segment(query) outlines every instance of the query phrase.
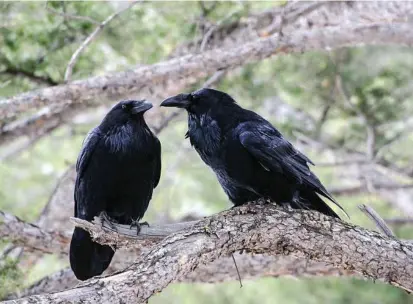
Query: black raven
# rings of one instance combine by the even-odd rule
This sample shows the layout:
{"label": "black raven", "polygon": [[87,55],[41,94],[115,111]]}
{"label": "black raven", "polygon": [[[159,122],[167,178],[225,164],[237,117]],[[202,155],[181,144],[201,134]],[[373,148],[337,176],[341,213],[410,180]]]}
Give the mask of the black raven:
{"label": "black raven", "polygon": [[310,159],[300,152],[275,128],[266,120],[254,112],[242,108],[226,93],[211,89],[204,88],[189,94],[180,94],[162,101],[161,106],[183,108],[188,111],[188,131],[186,135],[202,159],[215,173],[221,185],[231,201],[236,206],[262,198],[269,198],[280,204],[288,204],[293,208],[299,208],[313,209],[330,216],[339,217],[317,194],[324,196],[336,204],[342,209],[321,183],[314,173],[310,171],[308,164],[313,164]]}
{"label": "black raven", "polygon": [[[152,108],[152,104],[142,101],[127,100],[117,103],[105,116],[100,125],[90,131],[83,144],[76,166],[77,175],[74,195],[75,205],[74,216],[89,221],[103,212],[120,224],[136,225],[139,232],[138,220],[143,217],[151,199],[153,190],[159,182],[161,167],[161,145],[156,136],[151,132],[144,119],[143,113]],[[100,274],[108,267],[114,254],[114,250],[106,245],[101,245],[92,241],[89,233],[80,228],[75,228],[73,234],[70,246],[70,262],[72,270],[78,279],[84,280]]]}

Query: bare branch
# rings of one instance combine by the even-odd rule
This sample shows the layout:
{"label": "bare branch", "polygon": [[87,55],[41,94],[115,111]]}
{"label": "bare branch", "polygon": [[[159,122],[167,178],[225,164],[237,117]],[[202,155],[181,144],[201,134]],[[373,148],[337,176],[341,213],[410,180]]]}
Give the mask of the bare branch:
{"label": "bare branch", "polygon": [[73,54],[67,66],[65,73],[64,80],[65,82],[69,82],[71,79],[72,72],[73,68],[76,63],[77,60],[80,55],[84,50],[97,36],[104,28],[105,26],[122,13],[132,7],[140,1],[133,1],[131,4],[108,17],[101,23],[99,25],[84,41],[80,46]]}
{"label": "bare branch", "polygon": [[227,21],[242,10],[242,9],[237,7],[237,8],[230,12],[223,18],[216,23],[215,25],[211,26],[209,30],[207,31],[202,40],[200,47],[200,52],[206,51],[205,50],[205,48],[209,40],[209,39],[215,30],[216,30],[221,27],[223,23]]}
{"label": "bare branch", "polygon": [[381,45],[385,40],[385,44],[413,45],[413,30],[410,24],[401,24],[375,24],[355,26],[330,27],[308,31],[298,31],[280,38],[276,35],[261,39],[228,49],[221,49],[209,51],[196,55],[189,55],[152,65],[123,72],[76,81],[68,84],[26,93],[4,100],[0,100],[0,119],[6,118],[20,114],[30,109],[38,108],[46,104],[63,104],[67,103],[78,104],[90,102],[94,99],[104,99],[139,93],[143,89],[171,79],[192,78],[199,78],[218,70],[229,69],[251,62],[261,60],[280,53],[289,53],[339,48],[348,46],[367,45]]}
{"label": "bare branch", "polygon": [[[43,230],[37,225],[25,222],[10,214],[0,211],[0,237],[13,243],[33,250],[37,250],[46,253],[57,253],[67,255],[67,248],[70,242],[71,234],[66,232],[50,231]],[[194,224],[194,222],[187,222],[163,225],[159,225],[153,224],[149,227],[143,226],[138,236],[136,234],[136,230],[132,230],[128,225],[116,225],[117,232],[111,229],[112,225],[108,226],[108,220],[102,222],[99,218],[95,218],[94,224],[77,218],[70,219],[75,225],[83,228],[89,231],[98,238],[102,238],[112,245],[116,245],[117,248],[137,246],[139,248],[157,243],[163,238],[173,233],[181,230]],[[136,241],[141,240],[140,246]]]}
{"label": "bare branch", "polygon": [[[376,23],[391,23],[410,22],[411,18],[411,14],[406,12],[413,12],[413,3],[404,1],[372,1],[368,2],[364,1],[355,2],[335,1],[290,1],[285,6],[272,8],[262,12],[257,13],[253,13],[235,23],[231,23],[222,26],[214,31],[204,49],[212,49],[232,46],[237,45],[279,32],[282,12],[284,11],[284,20],[283,33],[287,35],[300,30],[309,30],[313,28],[320,28],[328,26],[345,26],[350,24],[357,25],[364,25]],[[177,56],[197,51],[203,40],[203,36],[195,41],[179,46],[174,52],[172,56]]]}
{"label": "bare branch", "polygon": [[[234,254],[235,256],[240,273],[244,281],[247,280],[269,277],[279,277],[290,276],[298,278],[302,277],[329,276],[342,276],[361,277],[354,271],[338,269],[333,266],[320,262],[309,261],[304,259],[300,259],[289,256],[269,256],[258,254],[254,255],[246,254]],[[193,283],[216,283],[228,281],[233,281],[237,279],[237,274],[231,258],[227,257],[222,257],[211,263],[203,265],[201,265],[192,272],[182,278],[178,279],[178,282]],[[71,269],[67,268],[54,273],[40,280],[25,290],[18,294],[9,296],[7,299],[15,299],[19,297],[25,297],[36,294],[57,292],[76,287],[79,282],[75,277]],[[130,265],[118,265],[119,267],[112,269],[112,272],[121,270]],[[110,266],[112,268],[113,261]]]}
{"label": "bare branch", "polygon": [[[152,224],[149,226],[142,226],[138,236],[135,228],[131,230],[130,225],[123,225],[110,223],[110,218],[102,221],[101,218],[95,217],[93,223],[77,218],[71,218],[72,223],[74,223],[76,227],[80,227],[90,233],[97,242],[110,245],[119,248],[124,248],[145,247],[157,243],[166,236],[192,226],[196,224],[199,221],[191,222],[186,222],[162,225]],[[116,230],[113,230],[112,227],[116,227]],[[102,215],[100,216],[104,218],[106,216]]]}
{"label": "bare branch", "polygon": [[174,120],[181,115],[183,115],[183,111],[178,110],[174,110],[171,114],[167,115],[158,126],[154,127],[153,130],[155,134],[158,134],[169,125],[170,122]]}
{"label": "bare branch", "polygon": [[396,238],[395,234],[392,231],[386,224],[385,222],[373,208],[363,204],[359,206],[359,209],[369,217],[376,225],[382,233],[388,237],[395,238]]}
{"label": "bare branch", "polygon": [[0,75],[4,74],[14,76],[19,76],[24,77],[38,84],[42,84],[51,85],[49,86],[57,85],[58,83],[50,77],[46,76],[41,76],[37,75],[33,72],[22,69],[20,69],[13,67],[9,66],[5,69],[1,71],[0,70]]}
{"label": "bare branch", "polygon": [[99,27],[101,23],[98,21],[88,16],[83,16],[70,14],[62,12],[59,11],[47,5],[48,3],[46,5],[46,10],[53,14],[61,16],[67,19],[72,19],[86,21],[96,25],[99,25]]}
{"label": "bare branch", "polygon": [[70,241],[71,236],[65,233],[56,232],[52,231],[48,232],[43,231],[37,226],[33,224],[27,223],[12,215],[0,211],[0,238],[13,242],[13,243],[31,249],[40,251],[46,253],[55,253],[66,254],[68,245]]}
{"label": "bare branch", "polygon": [[413,244],[388,238],[380,234],[310,211],[287,211],[270,204],[249,204],[209,217],[190,228],[166,238],[124,271],[111,276],[93,279],[73,289],[51,294],[46,294],[15,300],[15,303],[56,303],[66,301],[89,303],[144,303],[154,294],[160,291],[172,282],[188,275],[201,265],[215,261],[219,258],[241,250],[270,255],[290,255],[331,264],[341,269],[354,270],[368,278],[377,279],[410,291],[413,290],[413,283],[411,279],[413,275]]}
{"label": "bare branch", "polygon": [[[303,32],[308,31],[315,27],[321,28],[330,25],[342,26],[343,24],[364,25],[371,25],[375,22],[408,22],[412,18],[408,12],[413,10],[413,2],[388,2],[357,2],[349,4],[346,2],[324,2],[322,6],[317,9],[313,8],[314,3],[308,4],[304,2],[294,2],[288,3],[282,10],[278,7],[257,14],[253,14],[236,22],[232,22],[215,31],[208,44],[208,49],[221,48],[227,48],[241,45],[248,41],[253,41],[261,36],[258,32],[278,20],[283,10],[284,10],[287,23],[283,30],[286,33],[301,31]],[[98,101],[103,102],[110,96],[114,98],[120,98],[123,96],[118,92],[114,95],[97,96],[86,103],[80,101],[90,107],[95,106]],[[171,56],[186,54],[198,49],[202,40],[191,46],[184,45]],[[137,93],[133,91],[133,85],[130,85],[121,90],[125,95]],[[60,109],[65,112],[68,111],[79,110],[76,105]],[[0,138],[8,134],[0,131]],[[26,132],[30,133],[30,127],[26,127]],[[9,117],[15,117],[10,110]],[[145,97],[146,92],[141,92],[141,96]],[[72,98],[69,98],[67,102],[72,103]],[[1,100],[0,103],[0,117],[2,116],[1,111]],[[21,134],[25,132],[15,132],[15,134]],[[153,82],[151,88],[154,88],[155,84]],[[53,115],[47,119],[54,119]],[[178,79],[174,78],[175,84]],[[9,136],[10,140],[14,136]],[[88,92],[83,94],[87,96]]]}

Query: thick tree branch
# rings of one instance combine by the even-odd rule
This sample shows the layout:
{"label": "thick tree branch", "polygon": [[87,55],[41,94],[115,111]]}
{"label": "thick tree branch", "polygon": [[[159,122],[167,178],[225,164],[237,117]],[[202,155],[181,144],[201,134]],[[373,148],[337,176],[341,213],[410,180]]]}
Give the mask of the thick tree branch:
{"label": "thick tree branch", "polygon": [[[195,222],[189,222],[167,225],[153,225],[149,227],[143,226],[140,236],[136,236],[136,231],[124,225],[116,225],[120,236],[112,231],[111,225],[106,222],[102,223],[105,230],[102,230],[100,221],[95,225],[78,219],[73,220],[82,227],[88,227],[96,235],[103,235],[102,241],[113,245],[113,239],[118,240],[117,245],[130,247],[126,250],[118,250],[106,274],[121,270],[131,265],[142,250],[148,250],[150,246],[159,242],[166,236],[185,227],[191,227]],[[275,277],[288,275],[293,276],[322,276],[355,275],[354,272],[340,270],[330,265],[287,257],[273,257],[258,255],[237,255],[236,258],[243,280],[269,276]],[[32,250],[39,250],[43,253],[57,253],[67,255],[70,238],[70,233],[47,232],[35,225],[26,223],[11,215],[2,213],[2,218],[7,220],[0,220],[0,236],[17,244],[21,244]],[[224,257],[211,264],[204,265],[180,281],[186,282],[219,282],[237,279],[237,275],[231,258]],[[13,298],[48,292],[55,292],[74,287],[79,283],[70,269],[65,269],[44,278],[39,281],[17,295],[12,295],[8,298]],[[139,240],[139,245],[135,244],[131,245],[131,241]],[[60,236],[55,239],[56,234]]]}
{"label": "thick tree branch", "polygon": [[63,232],[46,232],[42,230],[37,226],[33,224],[27,223],[12,215],[0,211],[0,238],[6,240],[10,241],[18,245],[35,250],[39,250],[45,253],[58,253],[63,254],[67,252],[67,247],[70,242],[71,236]]}
{"label": "thick tree branch", "polygon": [[[377,23],[390,23],[409,22],[411,17],[409,12],[413,11],[413,3],[404,1],[372,1],[368,2],[362,1],[356,2],[334,1],[291,1],[284,6],[272,8],[263,12],[255,13],[240,19],[235,22],[224,25],[215,30],[209,39],[205,49],[213,49],[237,45],[279,32],[283,22],[282,31],[285,35],[301,30],[309,30],[315,27],[340,26],[347,24],[357,25]],[[171,56],[180,56],[184,54],[193,53],[200,49],[204,36],[194,41],[182,45],[177,48]]]}
{"label": "thick tree branch", "polygon": [[[289,3],[284,7],[271,9],[261,13],[252,14],[248,16],[224,26],[215,31],[212,36],[208,41],[208,49],[223,48],[227,48],[241,45],[247,41],[253,41],[259,37],[267,36],[278,31],[282,20],[284,20],[283,29],[283,33],[287,34],[298,31],[309,30],[315,27],[323,27],[331,25],[340,26],[344,24],[362,25],[371,24],[375,22],[405,22],[411,19],[409,13],[413,8],[413,3],[407,2],[388,2],[330,2],[316,3],[294,2]],[[10,140],[22,134],[45,134],[37,124],[27,125],[22,124],[20,128],[4,131],[0,131],[0,142],[5,143],[5,137]],[[202,42],[202,39],[193,45],[183,45],[172,57],[190,53],[199,49],[199,46]],[[58,112],[76,111],[80,110],[76,104],[64,108],[62,107],[54,114],[58,116],[70,117],[72,115],[61,114]],[[151,88],[162,92],[167,91],[161,86],[156,87],[153,83]],[[87,106],[92,106],[100,102],[105,101],[100,99],[93,102],[88,102]],[[145,92],[141,92],[142,97],[149,96]],[[56,121],[53,114],[48,119]],[[60,124],[65,122],[62,120],[58,120]],[[41,118],[39,126],[43,125]],[[280,18],[282,14],[285,18]],[[115,98],[121,98],[120,95]],[[9,115],[13,116],[13,112]]]}
{"label": "thick tree branch", "polygon": [[[107,220],[101,221],[100,218],[95,218],[96,225],[80,219],[72,218],[72,222],[77,226],[82,227],[92,232],[98,238],[102,238],[103,242],[114,245],[118,248],[126,247],[127,248],[143,248],[157,243],[165,237],[173,233],[177,232],[194,224],[194,222],[189,222],[161,225],[142,226],[139,235],[136,235],[136,229],[131,229],[126,225],[116,225],[117,233],[111,228],[113,224],[109,225]],[[44,253],[57,253],[66,255],[71,238],[71,234],[64,232],[47,231],[34,224],[28,223],[21,220],[17,217],[7,213],[0,211],[0,237],[15,244],[34,250],[40,251]]]}
{"label": "thick tree branch", "polygon": [[185,56],[149,66],[130,70],[125,72],[115,73],[72,82],[66,85],[62,85],[26,93],[4,100],[0,100],[0,119],[13,117],[31,109],[35,109],[45,105],[60,104],[79,104],[91,102],[97,100],[108,99],[133,94],[137,94],[155,85],[172,79],[193,78],[197,79],[218,70],[233,68],[251,62],[261,60],[276,54],[331,49],[349,46],[390,44],[413,45],[413,30],[410,24],[373,24],[358,26],[347,26],[319,28],[308,31],[299,31],[280,37],[276,35],[258,40],[239,46],[227,49],[219,49],[205,52],[201,54]]}
{"label": "thick tree branch", "polygon": [[[356,272],[347,270],[341,270],[321,262],[309,261],[305,259],[300,259],[289,256],[268,256],[259,254],[255,255],[245,254],[234,254],[241,276],[243,281],[268,277],[277,277],[290,276],[300,278],[304,277],[327,276],[342,276],[361,277]],[[178,282],[193,283],[216,283],[237,280],[237,274],[231,257],[222,257],[217,260],[209,264],[201,265],[196,269],[184,277],[178,280]],[[79,282],[75,277],[71,269],[67,268],[55,273],[40,280],[20,293],[8,297],[8,299],[13,299],[46,293],[59,292],[70,288],[74,288]],[[130,265],[117,263],[115,268],[110,264],[111,272],[119,271]],[[136,254],[132,256],[136,257]]]}
{"label": "thick tree branch", "polygon": [[61,292],[30,297],[17,300],[13,303],[37,303],[41,302],[58,303],[64,301],[88,303],[144,303],[155,293],[160,291],[172,282],[188,275],[200,265],[212,262],[223,256],[239,251],[244,251],[275,256],[282,254],[328,263],[345,270],[354,270],[368,278],[377,279],[408,290],[413,290],[413,245],[406,242],[390,239],[377,233],[330,218],[316,212],[283,210],[271,204],[248,204],[210,217],[187,229],[166,238],[147,253],[142,254],[141,259],[124,271],[111,276],[93,279],[73,289]]}

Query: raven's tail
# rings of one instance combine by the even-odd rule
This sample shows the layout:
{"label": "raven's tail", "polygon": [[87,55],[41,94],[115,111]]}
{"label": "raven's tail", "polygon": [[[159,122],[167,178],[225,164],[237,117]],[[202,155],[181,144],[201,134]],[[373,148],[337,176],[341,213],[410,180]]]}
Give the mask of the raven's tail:
{"label": "raven's tail", "polygon": [[110,246],[105,245],[101,245],[92,241],[90,234],[86,231],[80,228],[75,228],[73,234],[70,246],[70,265],[76,277],[80,280],[86,280],[94,276],[102,274],[104,270],[108,267],[115,252]]}
{"label": "raven's tail", "polygon": [[306,209],[315,210],[329,216],[335,217],[340,219],[340,218],[328,205],[328,204],[323,201],[316,192],[309,190],[300,190],[300,192],[298,202],[294,203],[291,204],[291,207],[297,209]]}

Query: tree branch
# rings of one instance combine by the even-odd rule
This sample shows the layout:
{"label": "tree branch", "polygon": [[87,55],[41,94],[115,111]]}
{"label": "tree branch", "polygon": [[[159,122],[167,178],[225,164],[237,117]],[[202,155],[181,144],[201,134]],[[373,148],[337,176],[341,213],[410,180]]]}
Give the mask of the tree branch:
{"label": "tree branch", "polygon": [[328,217],[316,212],[284,210],[270,204],[248,204],[210,217],[180,232],[167,237],[147,253],[142,254],[141,259],[123,271],[111,276],[93,279],[73,289],[61,292],[30,297],[17,300],[13,303],[37,303],[41,302],[56,303],[66,301],[89,303],[144,303],[154,294],[160,291],[172,282],[188,275],[200,265],[212,262],[223,256],[239,251],[244,251],[275,256],[282,254],[331,264],[341,269],[357,271],[365,277],[380,280],[407,290],[413,290],[413,283],[411,279],[413,275],[413,244],[388,238],[380,234]]}
{"label": "tree branch", "polygon": [[[338,269],[331,265],[325,263],[310,261],[289,256],[269,256],[258,254],[254,255],[246,254],[234,254],[236,259],[240,274],[243,280],[249,280],[267,277],[277,277],[290,276],[299,278],[303,277],[332,276],[360,277],[360,275],[353,271]],[[231,257],[222,257],[211,263],[202,265],[190,273],[177,281],[179,282],[190,283],[216,283],[237,280],[237,274]],[[10,295],[7,300],[45,293],[59,292],[70,288],[74,288],[79,282],[75,277],[70,268],[66,268],[55,273],[40,280],[18,294]],[[110,266],[112,272],[119,271],[130,265],[116,264],[114,269],[112,262]],[[116,253],[115,258],[119,254]]]}
{"label": "tree branch", "polygon": [[[236,257],[243,280],[268,276],[306,276],[355,275],[355,272],[342,271],[324,263],[314,262],[287,257],[278,257],[241,255]],[[7,240],[11,240],[16,244],[25,246],[32,250],[39,250],[43,253],[58,253],[65,256],[68,251],[68,245],[70,241],[70,233],[56,233],[60,230],[56,227],[51,232],[45,231],[35,225],[26,223],[11,215],[2,213],[2,218],[6,218],[6,221],[0,219],[0,235]],[[123,269],[133,263],[140,252],[159,242],[162,238],[185,227],[191,226],[194,222],[189,222],[169,225],[153,225],[149,227],[143,226],[141,233],[137,238],[135,230],[130,230],[128,225],[116,225],[121,235],[121,242],[125,243],[140,239],[139,246],[133,245],[126,250],[118,250],[106,273],[112,273]],[[181,280],[185,282],[219,282],[237,279],[233,261],[229,258],[224,257],[211,264],[205,265]],[[55,292],[75,287],[79,283],[70,269],[64,269],[42,279],[18,294],[10,295],[8,299],[48,292]],[[87,227],[93,231],[95,235],[104,235],[109,244],[114,239],[119,239],[119,235],[111,230],[111,226],[104,222],[102,227],[98,218],[96,226],[83,220],[74,219],[82,227]],[[59,238],[55,239],[55,234],[59,234]],[[66,229],[59,229],[65,231]]]}
{"label": "tree branch", "polygon": [[98,21],[88,16],[75,15],[66,13],[65,12],[61,12],[47,5],[49,3],[46,3],[46,10],[53,14],[61,16],[68,19],[72,19],[86,21],[96,25],[100,25],[101,23]]}
{"label": "tree branch", "polygon": [[16,68],[11,66],[7,66],[4,70],[0,71],[0,75],[2,74],[6,74],[14,76],[21,76],[39,84],[45,84],[51,86],[57,85],[58,83],[50,77],[48,76],[40,76],[35,74],[34,72]]}
{"label": "tree branch", "polygon": [[[361,25],[371,25],[375,22],[408,22],[410,17],[409,12],[413,10],[413,2],[388,2],[355,2],[350,4],[346,2],[326,2],[322,4],[308,4],[301,2],[289,3],[281,9],[277,7],[264,12],[252,14],[241,20],[231,23],[215,31],[208,43],[208,49],[214,49],[220,47],[224,49],[245,44],[248,41],[253,41],[261,36],[260,31],[271,25],[277,23],[282,11],[286,21],[283,28],[283,34],[309,31],[313,28],[322,28],[329,25],[341,26],[345,24]],[[114,94],[93,95],[91,99],[85,98],[89,102],[79,101],[90,107],[109,98],[121,98],[129,94],[136,94],[136,91],[129,91],[134,88],[133,84],[127,84],[121,91]],[[34,125],[28,126],[18,129],[14,129],[7,132],[0,130],[0,142],[4,143],[23,134],[30,134]],[[183,46],[171,56],[186,54],[198,49],[202,39],[193,46]],[[70,107],[59,108],[63,111],[79,111],[77,104],[71,104],[73,99],[69,98]],[[166,92],[162,87],[163,81],[156,85],[161,85],[158,91]],[[396,30],[394,34],[402,39],[403,35]],[[88,96],[87,87],[84,92],[78,92],[86,97]],[[9,111],[8,117],[15,117],[13,111]],[[140,97],[146,97],[147,93],[142,91]],[[154,82],[149,84],[152,89],[156,87]],[[2,101],[0,101],[0,121],[2,116],[1,105]],[[54,120],[53,114],[47,119]],[[148,94],[153,96],[150,89]],[[191,79],[195,81],[201,77]],[[175,76],[174,83],[178,82]],[[43,132],[37,128],[38,133]],[[75,100],[79,96],[75,94]],[[22,111],[26,110],[23,105]],[[55,115],[61,116],[60,112]],[[40,101],[35,97],[36,102]],[[60,123],[65,122],[60,119]],[[51,99],[48,99],[49,104]]]}
{"label": "tree branch", "polygon": [[0,211],[0,238],[13,242],[15,244],[46,253],[53,253],[66,254],[68,245],[71,237],[68,233],[51,231],[47,232],[42,230],[37,226],[33,224],[27,223],[12,215]]}
{"label": "tree branch", "polygon": [[388,237],[392,238],[396,238],[396,237],[392,230],[388,227],[386,223],[372,207],[363,204],[359,206],[359,209],[369,217],[376,225],[382,233]]}
{"label": "tree branch", "polygon": [[16,116],[28,110],[54,104],[80,104],[90,102],[94,99],[100,100],[122,96],[129,94],[136,94],[147,88],[171,79],[192,78],[199,78],[219,70],[233,68],[247,63],[261,60],[280,53],[289,53],[339,48],[348,46],[369,45],[393,44],[402,45],[413,45],[413,30],[410,24],[401,24],[374,24],[358,26],[352,26],[330,27],[308,31],[299,31],[280,37],[276,35],[258,40],[228,49],[221,49],[209,51],[196,55],[189,55],[148,66],[127,71],[77,81],[67,84],[26,93],[0,101],[0,119]]}
{"label": "tree branch", "polygon": [[[171,234],[191,226],[195,222],[189,222],[161,225],[142,226],[139,235],[136,235],[136,230],[132,229],[127,225],[116,225],[116,232],[112,229],[108,219],[101,221],[101,219],[96,217],[94,222],[95,224],[76,218],[70,219],[75,225],[86,229],[109,244],[114,245],[118,248],[140,248],[155,244],[165,237]],[[33,250],[37,250],[46,253],[57,253],[66,255],[71,238],[71,234],[65,232],[47,231],[34,224],[25,222],[13,215],[0,211],[0,237],[13,243]]]}
{"label": "tree branch", "polygon": [[99,25],[84,41],[79,47],[73,54],[67,66],[65,73],[64,80],[65,82],[69,82],[71,79],[72,71],[75,64],[77,60],[80,55],[84,50],[97,36],[103,29],[105,26],[122,13],[132,7],[140,1],[133,1],[131,4],[108,17],[101,23]]}

